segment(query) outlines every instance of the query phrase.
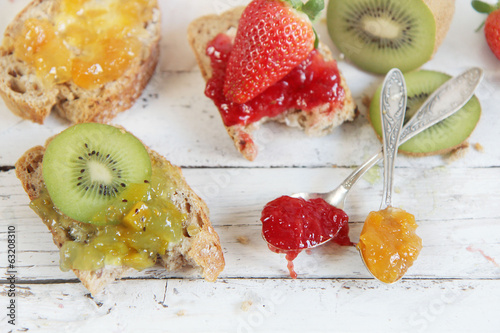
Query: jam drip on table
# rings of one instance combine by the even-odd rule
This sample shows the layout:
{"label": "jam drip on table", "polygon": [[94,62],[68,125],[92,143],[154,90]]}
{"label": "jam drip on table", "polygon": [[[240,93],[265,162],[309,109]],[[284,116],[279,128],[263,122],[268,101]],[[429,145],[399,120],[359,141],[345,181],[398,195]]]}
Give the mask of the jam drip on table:
{"label": "jam drip on table", "polygon": [[318,50],[313,50],[308,57],[281,80],[269,87],[261,94],[247,102],[242,104],[231,102],[224,96],[223,89],[227,62],[233,46],[231,38],[224,34],[219,34],[208,44],[206,52],[210,58],[213,72],[212,77],[208,80],[205,91],[205,95],[213,100],[221,114],[225,126],[240,125],[246,125],[258,121],[264,117],[275,117],[287,110],[294,108],[307,111],[329,102],[331,111],[336,105],[343,103],[345,94],[340,81],[340,75],[335,61],[325,61]]}
{"label": "jam drip on table", "polygon": [[348,235],[349,231],[348,220],[348,216],[344,211],[329,204],[324,200],[320,198],[308,200],[301,198],[294,198],[287,196],[282,196],[270,202],[264,207],[261,217],[263,238],[268,242],[270,250],[277,253],[285,253],[288,264],[287,266],[292,278],[296,278],[297,275],[293,268],[293,261],[301,251],[311,248],[331,239],[340,245],[352,245]]}

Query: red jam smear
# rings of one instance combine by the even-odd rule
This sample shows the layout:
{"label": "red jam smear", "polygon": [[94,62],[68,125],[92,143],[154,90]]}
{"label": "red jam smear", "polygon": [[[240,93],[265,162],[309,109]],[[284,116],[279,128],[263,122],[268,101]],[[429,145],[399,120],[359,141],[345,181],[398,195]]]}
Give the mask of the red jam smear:
{"label": "red jam smear", "polygon": [[348,216],[344,211],[329,204],[324,200],[320,198],[306,200],[302,198],[295,198],[288,196],[282,196],[270,202],[264,207],[261,217],[263,238],[268,242],[270,250],[277,253],[285,253],[288,264],[287,266],[292,278],[296,278],[297,275],[293,268],[293,261],[301,251],[318,245],[331,239],[340,245],[352,245],[348,235],[349,231],[348,220]]}
{"label": "red jam smear", "polygon": [[308,57],[281,80],[269,87],[261,94],[247,102],[240,104],[229,101],[225,96],[223,92],[227,62],[233,47],[231,38],[224,34],[219,34],[208,44],[206,52],[210,58],[213,72],[212,77],[208,80],[205,91],[205,95],[213,100],[221,114],[225,126],[240,125],[247,125],[257,121],[264,117],[275,117],[287,110],[295,108],[307,111],[324,104],[330,103],[330,110],[344,102],[345,92],[341,85],[340,75],[335,61],[325,61],[319,51],[313,50]]}

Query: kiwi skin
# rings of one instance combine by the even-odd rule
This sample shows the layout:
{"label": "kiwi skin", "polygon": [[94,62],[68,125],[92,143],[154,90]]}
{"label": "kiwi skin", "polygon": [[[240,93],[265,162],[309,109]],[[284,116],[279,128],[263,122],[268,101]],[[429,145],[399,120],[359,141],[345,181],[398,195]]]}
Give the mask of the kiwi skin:
{"label": "kiwi skin", "polygon": [[453,17],[455,9],[455,0],[422,0],[429,8],[433,14],[436,22],[436,37],[434,50],[433,54],[435,54],[445,38],[447,34],[451,24]]}
{"label": "kiwi skin", "polygon": [[[435,155],[442,155],[468,147],[468,139],[476,127],[480,117],[481,112],[481,108],[477,97],[473,96],[466,104],[463,108],[459,110],[453,115],[412,138],[400,146],[399,152],[407,156],[415,157],[419,157]],[[461,142],[449,146],[445,148],[427,151],[412,151],[413,147],[412,143],[418,142],[420,136],[421,140],[429,139],[425,132],[437,128],[441,123],[449,125],[457,124],[456,117],[463,117],[464,112],[470,112],[466,115],[471,119],[467,119],[469,124],[473,122],[473,127],[462,129],[468,131],[467,135],[461,138]],[[411,106],[410,100],[407,105],[407,112],[410,107],[412,113],[406,116],[405,123],[417,110],[424,101],[427,96],[429,95],[443,83],[447,81],[451,76],[440,72],[433,71],[421,70],[405,74],[409,93],[409,98],[414,97],[418,100],[415,106]],[[382,141],[380,119],[380,97],[380,86],[371,100],[369,114],[369,120],[378,138]],[[413,95],[424,81],[426,87],[431,86],[427,92],[421,92],[428,95],[418,101],[419,97]],[[442,130],[439,134],[443,135],[446,131]]]}
{"label": "kiwi skin", "polygon": [[[431,35],[434,30],[434,47],[427,42],[424,43],[422,39],[417,44],[419,48],[417,51],[422,56],[416,57],[414,52],[394,52],[394,57],[384,60],[384,55],[378,51],[374,50],[372,51],[368,50],[365,52],[372,52],[374,56],[369,58],[362,54],[363,50],[352,50],[352,45],[340,37],[335,31],[340,25],[336,22],[334,18],[329,19],[329,17],[335,17],[337,8],[342,6],[342,2],[346,3],[351,0],[330,0],[327,10],[327,23],[330,36],[340,51],[357,66],[363,70],[379,74],[386,74],[392,67],[397,67],[404,72],[408,72],[416,69],[432,58],[443,41],[449,29],[453,16],[455,8],[455,0],[409,0],[404,4],[397,0],[386,0],[405,6],[413,6],[423,18],[425,12],[430,12],[434,19],[434,27],[428,27],[431,23],[419,25],[423,30],[427,29],[426,35]],[[351,51],[357,51],[354,55]],[[423,9],[427,6],[427,10]]]}

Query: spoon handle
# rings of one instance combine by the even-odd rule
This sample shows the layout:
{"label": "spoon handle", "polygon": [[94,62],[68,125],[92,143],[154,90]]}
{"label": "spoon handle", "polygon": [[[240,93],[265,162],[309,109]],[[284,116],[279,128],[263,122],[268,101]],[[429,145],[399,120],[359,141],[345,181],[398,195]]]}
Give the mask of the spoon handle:
{"label": "spoon handle", "polygon": [[[464,106],[473,95],[483,76],[483,71],[479,68],[471,68],[458,76],[449,80],[435,91],[424,103],[404,127],[402,131],[399,144],[402,144],[419,133],[456,112]],[[378,163],[383,157],[383,151],[381,150],[351,173],[340,186],[346,192],[363,176],[365,172]],[[442,103],[437,101],[448,101],[446,108],[442,108]],[[441,112],[435,111],[439,105]]]}
{"label": "spoon handle", "polygon": [[392,200],[393,178],[393,174],[399,143],[400,135],[406,110],[407,95],[406,84],[402,73],[399,69],[395,68],[389,71],[382,87],[380,105],[382,126],[383,138],[384,166],[384,177],[383,200],[381,205],[381,209],[391,205]]}
{"label": "spoon handle", "polygon": [[479,68],[471,68],[458,76],[447,81],[432,94],[428,98],[422,106],[408,122],[403,129],[400,140],[400,145],[434,124],[443,120],[451,115],[464,106],[470,99],[473,95],[476,88],[480,82],[483,76],[483,70]]}

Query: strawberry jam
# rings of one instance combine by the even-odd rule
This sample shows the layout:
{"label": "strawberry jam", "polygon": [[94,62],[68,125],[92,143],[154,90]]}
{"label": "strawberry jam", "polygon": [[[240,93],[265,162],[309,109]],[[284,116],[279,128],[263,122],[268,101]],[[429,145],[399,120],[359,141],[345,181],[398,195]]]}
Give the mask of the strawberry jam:
{"label": "strawberry jam", "polygon": [[324,104],[330,104],[330,111],[344,101],[345,93],[341,85],[339,72],[335,61],[325,61],[318,50],[313,50],[305,60],[282,79],[269,87],[263,93],[244,103],[240,104],[229,101],[225,96],[223,92],[227,63],[233,46],[231,38],[224,34],[219,34],[208,44],[206,52],[210,58],[213,72],[212,77],[208,80],[205,91],[205,95],[213,100],[221,114],[225,126],[240,125],[246,125],[258,121],[264,117],[275,117],[287,110],[295,108],[307,111]]}
{"label": "strawberry jam", "polygon": [[263,238],[268,242],[270,250],[277,253],[286,253],[286,257],[291,277],[294,278],[298,275],[293,270],[293,261],[301,251],[321,244],[331,239],[335,242],[341,245],[352,245],[348,235],[349,230],[348,223],[348,216],[344,211],[329,204],[324,200],[320,198],[308,200],[286,196],[282,196],[270,202],[264,207],[261,217]]}

